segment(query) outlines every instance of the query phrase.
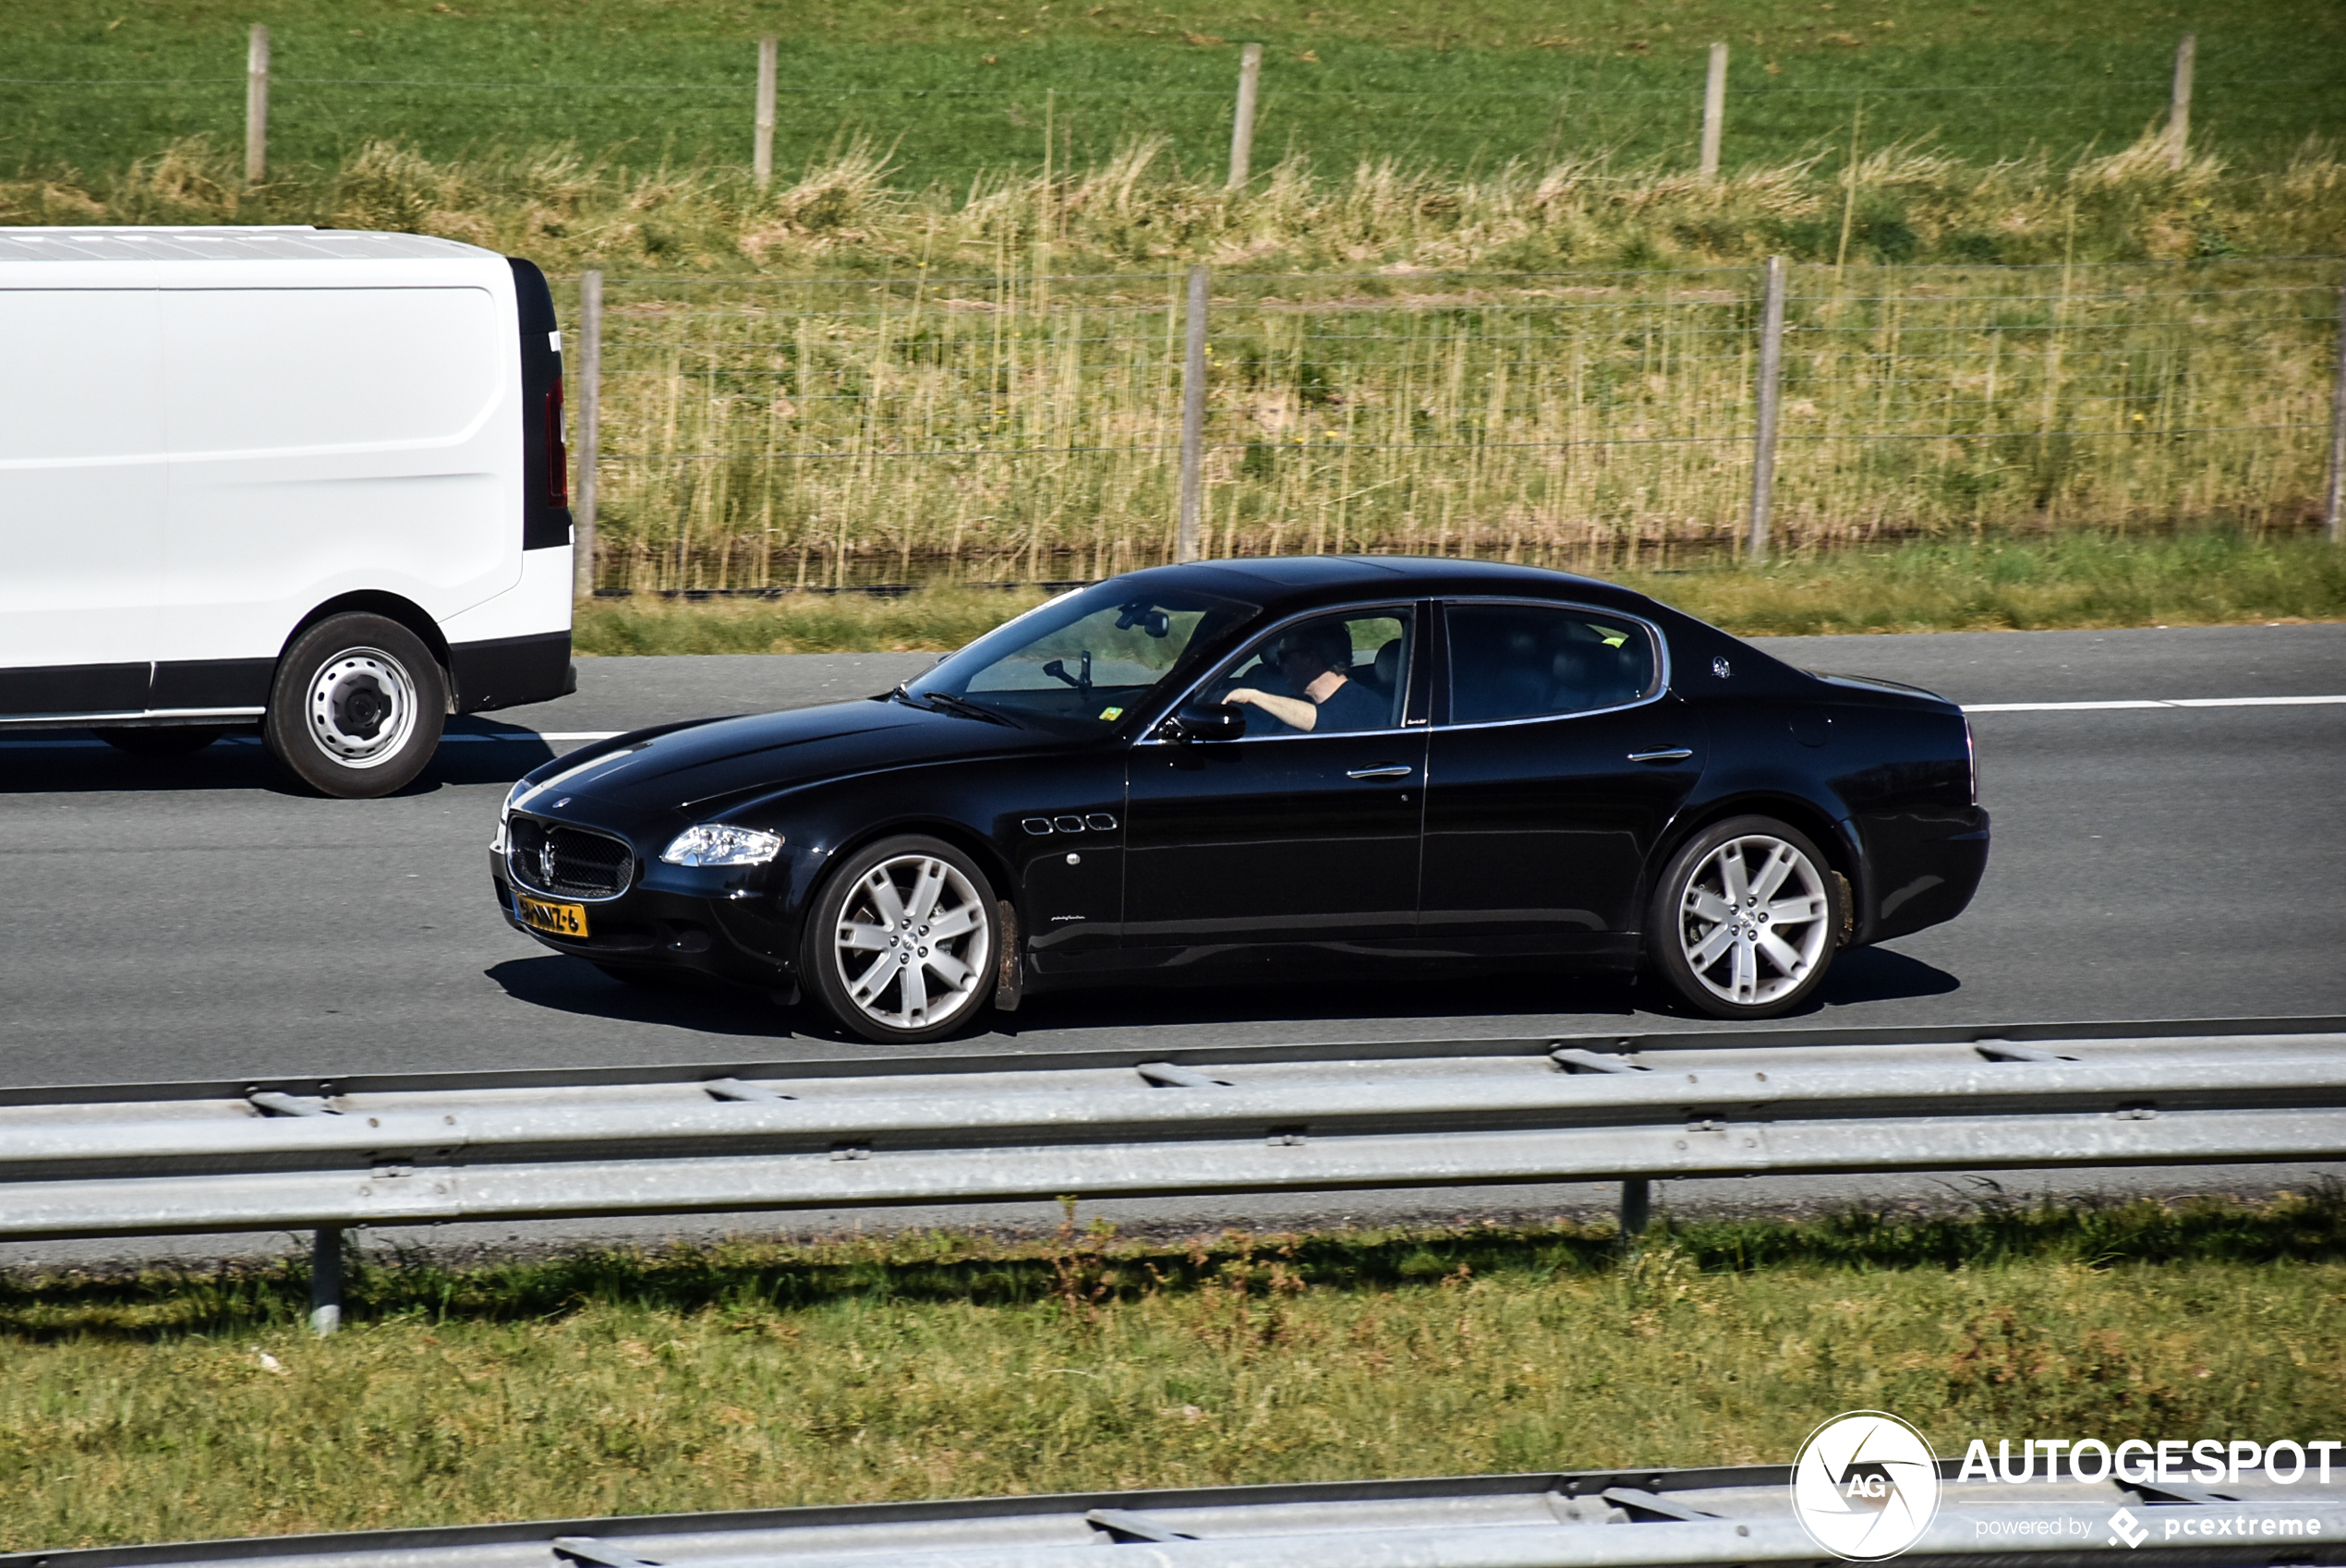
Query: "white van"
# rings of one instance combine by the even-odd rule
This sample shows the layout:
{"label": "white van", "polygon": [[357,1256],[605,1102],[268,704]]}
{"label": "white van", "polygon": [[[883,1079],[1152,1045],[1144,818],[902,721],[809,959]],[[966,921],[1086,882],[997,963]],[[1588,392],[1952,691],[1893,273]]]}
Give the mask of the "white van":
{"label": "white van", "polygon": [[0,730],[86,728],[133,753],[192,752],[229,728],[259,726],[272,755],[307,784],[334,796],[380,796],[411,780],[438,745],[444,716],[544,700],[571,690],[572,566],[559,335],[547,283],[536,265],[462,243],[410,235],[273,227],[0,229]]}

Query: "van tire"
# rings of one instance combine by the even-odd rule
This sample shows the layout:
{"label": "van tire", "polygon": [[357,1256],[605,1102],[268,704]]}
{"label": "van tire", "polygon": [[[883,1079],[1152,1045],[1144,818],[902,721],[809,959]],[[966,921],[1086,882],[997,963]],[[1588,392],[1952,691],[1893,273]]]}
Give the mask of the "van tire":
{"label": "van tire", "polygon": [[278,664],[262,731],[269,754],[299,782],[321,793],[338,798],[371,798],[390,794],[413,780],[429,760],[441,738],[447,703],[446,679],[435,657],[415,633],[394,621],[373,614],[349,613],[329,617],[301,633]]}

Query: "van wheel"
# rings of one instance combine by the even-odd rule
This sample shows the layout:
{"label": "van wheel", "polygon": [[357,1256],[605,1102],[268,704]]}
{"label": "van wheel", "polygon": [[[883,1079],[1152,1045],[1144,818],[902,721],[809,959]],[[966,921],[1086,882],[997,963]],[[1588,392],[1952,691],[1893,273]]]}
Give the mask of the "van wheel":
{"label": "van wheel", "polygon": [[389,794],[412,780],[430,758],[441,738],[447,700],[445,680],[431,652],[410,630],[382,616],[357,613],[333,616],[302,633],[278,666],[262,731],[270,755],[303,783],[331,797],[369,798]]}
{"label": "van wheel", "polygon": [[97,738],[117,750],[139,757],[160,758],[185,756],[207,747],[224,732],[224,726],[178,725],[175,726],[112,727],[94,730]]}

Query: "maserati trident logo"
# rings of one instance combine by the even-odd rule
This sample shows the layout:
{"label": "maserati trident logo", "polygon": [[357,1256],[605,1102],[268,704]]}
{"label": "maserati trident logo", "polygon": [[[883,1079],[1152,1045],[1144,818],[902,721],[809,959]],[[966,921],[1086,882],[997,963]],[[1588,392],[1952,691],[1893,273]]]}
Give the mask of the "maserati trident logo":
{"label": "maserati trident logo", "polygon": [[1804,1443],[1794,1468],[1792,1487],[1795,1512],[1805,1530],[1820,1548],[1848,1561],[1874,1561],[1891,1557],[1911,1546],[1930,1524],[1940,1503],[1941,1485],[1935,1455],[1919,1432],[1897,1417],[1880,1412],[1850,1412],[1821,1425]]}
{"label": "maserati trident logo", "polygon": [[557,874],[556,855],[552,842],[549,839],[541,845],[538,855],[541,885],[552,887]]}

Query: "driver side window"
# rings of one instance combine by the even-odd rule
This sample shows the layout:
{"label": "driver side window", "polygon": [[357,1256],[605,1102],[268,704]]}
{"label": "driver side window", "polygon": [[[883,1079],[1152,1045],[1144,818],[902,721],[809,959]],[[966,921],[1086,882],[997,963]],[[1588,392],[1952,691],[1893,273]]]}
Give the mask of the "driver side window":
{"label": "driver side window", "polygon": [[1401,726],[1414,647],[1414,609],[1409,606],[1347,610],[1295,622],[1262,639],[1236,658],[1203,689],[1205,701],[1235,705],[1246,715],[1248,738],[1375,730]]}

